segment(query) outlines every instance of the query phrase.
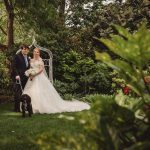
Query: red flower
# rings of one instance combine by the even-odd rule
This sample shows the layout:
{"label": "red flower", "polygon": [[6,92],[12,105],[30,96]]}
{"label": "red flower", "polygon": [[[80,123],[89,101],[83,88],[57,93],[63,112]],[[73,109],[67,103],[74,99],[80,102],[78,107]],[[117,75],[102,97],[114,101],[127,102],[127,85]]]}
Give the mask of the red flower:
{"label": "red flower", "polygon": [[125,86],[122,90],[125,95],[128,95],[130,90],[129,87]]}

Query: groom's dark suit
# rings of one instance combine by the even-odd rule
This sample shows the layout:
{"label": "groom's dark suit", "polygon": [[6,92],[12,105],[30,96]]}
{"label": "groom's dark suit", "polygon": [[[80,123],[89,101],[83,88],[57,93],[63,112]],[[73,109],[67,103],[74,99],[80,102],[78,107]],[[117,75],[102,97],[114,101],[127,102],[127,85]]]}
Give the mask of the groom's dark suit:
{"label": "groom's dark suit", "polygon": [[12,74],[11,74],[13,82],[14,82],[14,91],[15,95],[14,93],[15,105],[15,111],[20,111],[20,102],[19,98],[22,93],[20,85],[16,84],[16,76],[20,76],[22,87],[23,88],[24,88],[28,78],[25,75],[25,71],[30,68],[29,57],[27,57],[27,66],[26,63],[25,58],[21,52],[15,55],[13,60],[12,63]]}

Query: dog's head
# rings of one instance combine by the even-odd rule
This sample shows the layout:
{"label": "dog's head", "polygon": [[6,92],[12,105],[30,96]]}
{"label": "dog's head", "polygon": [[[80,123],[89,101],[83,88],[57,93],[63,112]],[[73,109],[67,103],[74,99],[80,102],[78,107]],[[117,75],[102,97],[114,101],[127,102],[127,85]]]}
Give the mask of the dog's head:
{"label": "dog's head", "polygon": [[23,94],[22,96],[21,94],[20,101],[24,103],[26,102],[27,103],[31,103],[31,99],[29,95],[25,94]]}

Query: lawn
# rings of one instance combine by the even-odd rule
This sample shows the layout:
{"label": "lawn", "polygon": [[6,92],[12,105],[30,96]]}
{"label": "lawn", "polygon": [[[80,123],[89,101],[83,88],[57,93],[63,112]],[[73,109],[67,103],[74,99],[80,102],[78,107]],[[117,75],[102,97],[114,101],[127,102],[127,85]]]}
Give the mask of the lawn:
{"label": "lawn", "polygon": [[[81,123],[80,123],[75,119],[78,115],[82,115],[82,113],[86,113],[86,111],[72,113],[52,114],[34,114],[31,118],[27,117],[28,118],[23,118],[21,117],[21,113],[16,113],[12,111],[13,109],[13,105],[14,104],[11,103],[7,104],[1,104],[0,107],[0,149],[3,150],[22,150],[33,149],[31,150],[38,149],[56,149],[57,146],[62,144],[62,150],[65,145],[63,145],[63,140],[64,139],[60,140],[63,136],[66,137],[77,137],[78,133],[86,134],[83,127]],[[71,148],[70,144],[70,150],[74,147]]]}

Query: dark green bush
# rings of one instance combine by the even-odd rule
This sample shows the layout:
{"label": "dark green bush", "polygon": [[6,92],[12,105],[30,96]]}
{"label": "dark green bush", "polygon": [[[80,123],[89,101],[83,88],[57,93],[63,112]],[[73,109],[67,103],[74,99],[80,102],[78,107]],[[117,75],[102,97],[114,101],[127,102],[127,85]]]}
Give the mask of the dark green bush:
{"label": "dark green bush", "polygon": [[71,51],[67,53],[64,53],[62,57],[61,64],[57,70],[57,72],[62,74],[56,77],[59,82],[57,81],[55,84],[55,85],[60,92],[60,93],[64,94],[65,93],[79,94],[100,93],[111,93],[111,74],[110,76],[111,70],[103,63],[98,63],[94,62],[94,60],[88,57],[87,58],[80,54],[75,51]]}
{"label": "dark green bush", "polygon": [[11,80],[10,82],[10,77],[9,66],[10,62],[8,60],[6,56],[3,52],[0,52],[0,94],[3,95],[3,94],[5,95],[10,94],[10,90],[11,92],[10,88]]}

